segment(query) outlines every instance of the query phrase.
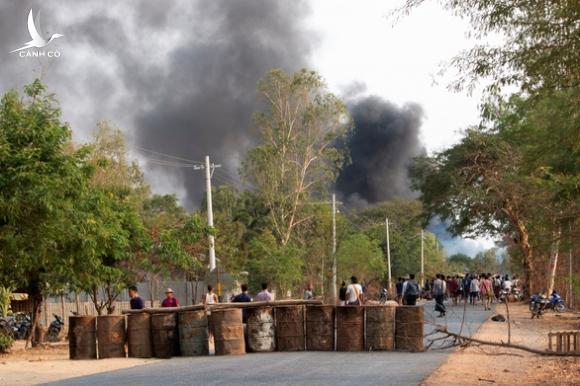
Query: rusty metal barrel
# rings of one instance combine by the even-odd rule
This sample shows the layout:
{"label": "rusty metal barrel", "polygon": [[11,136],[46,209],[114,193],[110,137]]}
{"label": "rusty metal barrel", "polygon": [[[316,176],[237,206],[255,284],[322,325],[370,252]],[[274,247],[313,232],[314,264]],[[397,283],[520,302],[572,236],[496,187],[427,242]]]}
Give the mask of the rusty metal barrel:
{"label": "rusty metal barrel", "polygon": [[305,350],[304,307],[303,305],[290,305],[286,306],[275,306],[275,325],[276,345],[278,351],[301,351]]}
{"label": "rusty metal barrel", "polygon": [[97,331],[98,353],[99,359],[124,357],[126,356],[125,349],[126,332],[125,327],[125,316],[113,315],[97,316]]}
{"label": "rusty metal barrel", "polygon": [[313,351],[334,351],[334,329],[335,307],[331,305],[308,305],[306,308],[306,349]]}
{"label": "rusty metal barrel", "polygon": [[195,311],[188,311],[178,312],[179,338],[181,355],[186,356],[192,356],[209,355],[208,335],[208,318],[205,310],[199,310]]}
{"label": "rusty metal barrel", "polygon": [[404,351],[417,352],[424,351],[424,335],[423,331],[424,325],[424,310],[422,306],[401,306],[396,307],[395,328],[395,347],[397,351]]}
{"label": "rusty metal barrel", "polygon": [[229,309],[224,309],[212,310],[211,317],[212,330],[214,335],[215,349],[215,355],[237,355],[246,353],[245,346],[242,313],[242,309],[238,308],[231,308]]}
{"label": "rusty metal barrel", "polygon": [[390,306],[384,306],[365,306],[366,318],[366,343],[365,341],[366,350],[371,351],[390,351],[394,350],[395,329],[395,317],[396,307]]}
{"label": "rusty metal barrel", "polygon": [[153,356],[153,352],[151,334],[151,315],[145,311],[141,313],[129,314],[127,321],[127,336],[128,356],[136,358],[149,358]]}
{"label": "rusty metal barrel", "polygon": [[248,352],[270,352],[275,350],[275,330],[273,310],[272,307],[251,307],[246,309],[247,321],[247,326],[246,345]]}
{"label": "rusty metal barrel", "polygon": [[153,353],[156,358],[168,358],[179,355],[179,341],[177,321],[177,314],[173,312],[171,313],[160,313],[151,315],[151,329],[153,345]]}
{"label": "rusty metal barrel", "polygon": [[336,308],[337,338],[336,347],[337,351],[364,351],[364,308],[360,306],[341,306]]}
{"label": "rusty metal barrel", "polygon": [[92,316],[71,316],[69,319],[69,353],[70,359],[97,359],[96,333],[96,317]]}

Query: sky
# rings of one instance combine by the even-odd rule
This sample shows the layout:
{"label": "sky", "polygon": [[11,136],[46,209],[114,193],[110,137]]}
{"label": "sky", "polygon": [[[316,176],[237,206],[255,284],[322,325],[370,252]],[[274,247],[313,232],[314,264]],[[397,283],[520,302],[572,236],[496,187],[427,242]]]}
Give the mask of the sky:
{"label": "sky", "polygon": [[[420,146],[430,153],[454,144],[460,137],[460,130],[477,122],[481,93],[477,90],[471,95],[449,91],[446,87],[456,74],[452,70],[440,76],[442,65],[461,51],[472,47],[474,42],[467,38],[469,24],[440,8],[437,1],[429,1],[395,23],[388,14],[403,3],[399,0],[379,1],[314,0],[308,1],[261,0],[134,1],[0,0],[0,90],[22,86],[39,76],[59,98],[64,119],[70,123],[75,141],[87,141],[99,120],[106,119],[125,133],[132,156],[139,159],[155,192],[175,194],[188,208],[197,206],[204,189],[202,173],[159,165],[157,152],[200,161],[207,153],[224,166],[216,172],[216,180],[244,187],[237,173],[244,152],[256,143],[257,135],[251,126],[251,113],[259,107],[255,90],[256,81],[271,67],[280,67],[290,72],[306,66],[317,70],[327,82],[330,90],[343,97],[353,106],[371,105],[395,119],[408,115],[409,106],[419,106],[417,125],[402,133],[409,137],[410,149],[403,157],[412,157]],[[60,58],[25,58],[10,52],[29,40],[26,19],[31,8],[42,31],[47,37],[54,33],[64,34],[43,50],[61,52]],[[444,240],[447,253],[461,251],[471,254],[493,245],[489,240]],[[406,164],[400,159],[392,164],[384,163],[383,168],[397,168],[398,172],[380,176],[399,175],[393,183],[406,184]],[[388,151],[397,152],[392,145]]]}

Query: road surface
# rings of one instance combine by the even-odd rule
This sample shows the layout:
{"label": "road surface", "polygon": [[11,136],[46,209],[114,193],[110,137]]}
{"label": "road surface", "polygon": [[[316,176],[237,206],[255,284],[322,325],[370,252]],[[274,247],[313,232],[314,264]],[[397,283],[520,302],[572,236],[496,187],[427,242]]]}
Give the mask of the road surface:
{"label": "road surface", "polygon": [[[229,385],[330,385],[334,386],[349,385],[417,385],[447,359],[451,350],[430,350],[422,353],[384,352],[361,352],[355,353],[333,352],[281,352],[215,357],[187,357],[174,358],[157,363],[60,381],[50,385]],[[459,332],[463,315],[463,306],[457,307],[448,306],[447,318],[437,318],[432,314],[433,302],[425,304],[426,320],[425,333],[432,331],[431,321],[446,325],[450,331]],[[468,305],[462,331],[466,334],[473,334],[490,315],[481,305],[474,308]],[[440,347],[446,342],[438,342]]]}

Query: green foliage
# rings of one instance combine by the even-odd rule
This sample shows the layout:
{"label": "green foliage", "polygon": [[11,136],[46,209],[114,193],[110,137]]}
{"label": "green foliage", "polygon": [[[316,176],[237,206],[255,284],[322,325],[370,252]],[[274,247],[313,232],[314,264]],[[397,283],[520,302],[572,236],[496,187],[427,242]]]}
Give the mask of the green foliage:
{"label": "green foliage", "polygon": [[485,251],[480,252],[474,257],[472,265],[472,272],[477,274],[484,273],[494,273],[499,272],[500,265],[496,254],[498,249],[492,248]]}
{"label": "green foliage", "polygon": [[303,279],[302,274],[304,265],[304,261],[302,257],[303,251],[291,244],[287,245],[280,245],[271,232],[266,231],[252,240],[250,246],[252,259],[250,265],[250,272],[254,289],[257,289],[258,284],[262,282],[271,283],[278,291],[278,298],[286,297],[286,293],[300,284]]}
{"label": "green foliage", "polygon": [[447,271],[450,273],[455,273],[462,274],[466,272],[477,272],[473,270],[473,259],[467,255],[461,253],[457,253],[452,255],[447,258]]}
{"label": "green foliage", "polygon": [[386,262],[378,241],[370,239],[368,236],[362,233],[353,233],[342,240],[337,251],[337,257],[338,277],[340,282],[342,280],[347,281],[353,274],[366,282],[374,280],[382,280],[385,278],[387,269]]}
{"label": "green foliage", "polygon": [[[399,199],[383,203],[363,211],[356,216],[355,224],[373,239],[380,240],[380,244],[383,250],[383,256],[386,256],[386,239],[385,218],[389,218],[390,226],[390,243],[392,274],[394,278],[420,272],[420,263],[421,245],[420,234],[422,226],[421,216],[422,210],[420,202],[406,199]],[[433,275],[439,271],[444,261],[444,254],[442,248],[435,236],[429,232],[425,232],[424,252],[425,256],[425,272],[427,276]]]}
{"label": "green foliage", "polygon": [[43,93],[44,87],[38,80],[26,88],[28,98],[21,98],[16,91],[10,91],[4,95],[0,104],[0,189],[0,281],[17,288],[28,288],[30,293],[38,297],[48,282],[54,287],[63,286],[74,277],[76,262],[80,266],[85,257],[75,249],[86,234],[80,223],[75,221],[78,217],[76,203],[82,201],[87,191],[90,168],[85,163],[87,148],[70,151],[70,129],[60,121],[60,112],[52,96]]}
{"label": "green foliage", "polygon": [[4,317],[8,316],[11,311],[11,298],[10,298],[12,291],[12,289],[7,287],[1,286],[0,287],[0,317]]}
{"label": "green foliage", "polygon": [[11,348],[14,343],[14,340],[12,336],[2,329],[0,329],[0,354],[7,353],[9,352]]}
{"label": "green foliage", "polygon": [[143,269],[155,275],[160,275],[165,277],[175,274],[184,274],[192,276],[202,275],[205,269],[204,254],[207,250],[206,237],[212,231],[206,226],[205,221],[199,213],[188,214],[178,203],[175,195],[154,196],[144,201],[141,214],[151,241],[151,247],[143,264]]}

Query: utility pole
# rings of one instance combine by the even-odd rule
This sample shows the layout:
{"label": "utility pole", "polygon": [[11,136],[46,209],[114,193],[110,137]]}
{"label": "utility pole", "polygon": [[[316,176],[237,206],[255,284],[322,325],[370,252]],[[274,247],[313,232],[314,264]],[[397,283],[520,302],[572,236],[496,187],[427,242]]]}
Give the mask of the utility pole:
{"label": "utility pole", "polygon": [[[213,219],[212,196],[211,177],[213,169],[210,170],[210,158],[206,154],[205,159],[205,171],[207,202],[207,208],[208,226],[213,229]],[[211,272],[216,268],[215,249],[215,240],[213,235],[209,235],[209,267]]]}
{"label": "utility pole", "polygon": [[420,281],[420,285],[423,289],[424,285],[424,232],[422,228],[421,230],[421,266]]}
{"label": "utility pole", "polygon": [[332,271],[332,278],[331,295],[335,305],[337,301],[337,273],[336,250],[336,196],[333,192],[332,197],[332,254],[333,258]]}
{"label": "utility pole", "polygon": [[[212,195],[211,178],[216,167],[217,168],[222,165],[210,163],[210,159],[209,156],[205,156],[205,161],[204,165],[195,165],[192,169],[197,170],[205,169],[206,191],[207,211],[208,223],[208,227],[213,228],[213,212]],[[215,239],[213,235],[209,235],[209,267],[211,273],[216,269],[215,242]],[[217,288],[219,294],[221,290],[219,280],[219,273],[216,272]]]}
{"label": "utility pole", "polygon": [[389,222],[388,218],[385,219],[386,235],[387,259],[388,269],[388,288],[390,292],[392,288],[391,263],[390,248],[389,227]]}

